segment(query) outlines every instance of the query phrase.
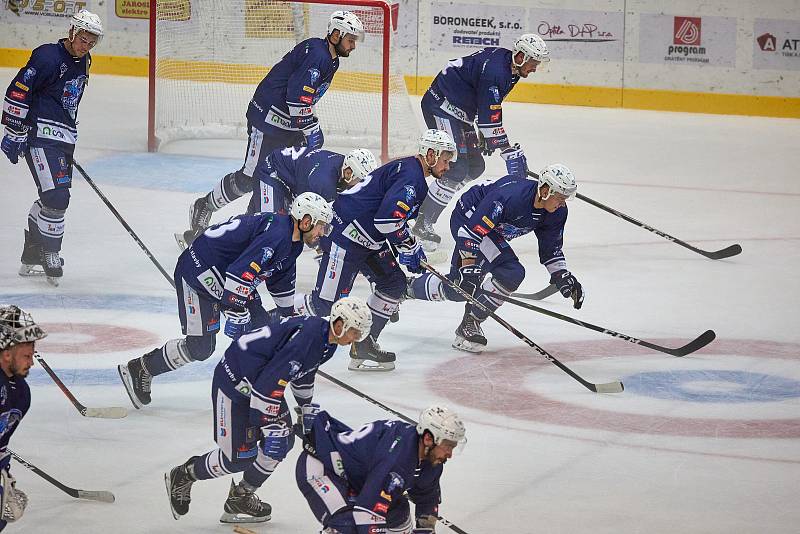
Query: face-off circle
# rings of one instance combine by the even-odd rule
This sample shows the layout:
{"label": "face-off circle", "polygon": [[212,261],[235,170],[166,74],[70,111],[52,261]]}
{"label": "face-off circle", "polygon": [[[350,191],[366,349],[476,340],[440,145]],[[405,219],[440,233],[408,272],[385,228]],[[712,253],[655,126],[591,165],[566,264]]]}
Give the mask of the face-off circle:
{"label": "face-off circle", "polygon": [[[444,362],[432,370],[427,381],[429,388],[455,403],[517,419],[564,426],[622,432],[707,437],[757,438],[800,438],[800,418],[747,418],[742,409],[748,403],[774,403],[800,397],[800,381],[784,376],[745,369],[729,369],[724,356],[795,361],[800,353],[800,345],[759,340],[717,340],[713,343],[693,355],[679,358],[663,354],[668,370],[646,371],[620,376],[626,388],[625,393],[613,394],[615,407],[626,409],[624,405],[637,404],[637,400],[680,402],[700,407],[712,402],[731,407],[724,416],[679,417],[664,415],[656,410],[652,414],[615,411],[568,402],[532,390],[529,375],[543,371],[543,366],[550,366],[565,379],[560,385],[570,397],[576,394],[594,395],[527,346],[462,357]],[[604,365],[623,360],[630,369],[630,357],[660,357],[659,353],[618,340],[607,340],[544,344],[547,351],[575,371],[574,362],[596,361],[599,372],[605,375]],[[686,340],[665,339],[653,341],[677,347]],[[593,379],[582,364],[580,375],[589,380]]]}
{"label": "face-off circle", "polygon": [[157,344],[159,340],[154,334],[148,331],[130,327],[93,323],[42,323],[42,328],[47,332],[48,336],[37,343],[37,350],[43,354],[50,353],[73,354],[119,352],[131,350],[139,350]]}

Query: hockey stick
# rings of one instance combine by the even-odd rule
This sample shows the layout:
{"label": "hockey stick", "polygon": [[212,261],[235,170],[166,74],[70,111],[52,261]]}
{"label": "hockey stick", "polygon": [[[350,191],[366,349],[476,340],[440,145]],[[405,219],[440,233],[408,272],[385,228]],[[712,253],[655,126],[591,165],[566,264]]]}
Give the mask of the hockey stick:
{"label": "hockey stick", "polygon": [[115,496],[109,491],[90,491],[72,488],[58,481],[34,465],[24,459],[12,450],[8,449],[10,455],[21,464],[72,497],[82,499],[111,503],[115,502]]}
{"label": "hockey stick", "polygon": [[45,361],[38,353],[34,353],[35,358],[41,365],[45,371],[52,379],[70,401],[78,410],[81,415],[87,417],[116,419],[127,417],[127,410],[122,407],[105,407],[97,408],[87,407],[80,403],[66,386]]}
{"label": "hockey stick", "polygon": [[[322,377],[361,398],[381,408],[408,423],[414,425],[418,424],[413,419],[395,410],[344,382],[318,369],[316,374]],[[437,518],[441,523],[459,534],[468,534],[467,532],[443,517],[437,515]]]}
{"label": "hockey stick", "polygon": [[73,159],[72,163],[96,193],[126,230],[157,268],[172,284],[175,288],[174,282],[151,252],[108,199],[101,191],[95,183],[77,161]]}
{"label": "hockey stick", "polygon": [[541,300],[558,292],[557,288],[554,284],[550,284],[550,285],[543,289],[535,293],[512,293],[512,296],[518,298],[522,298],[534,300]]}
{"label": "hockey stick", "polygon": [[678,348],[670,348],[639,339],[595,325],[536,306],[532,304],[520,301],[498,293],[491,296],[493,297],[527,309],[535,311],[543,314],[552,317],[621,339],[625,341],[678,357],[681,357],[694,352],[702,348],[715,339],[715,333],[712,329],[706,331],[690,342]]}
{"label": "hockey stick", "polygon": [[[706,251],[693,246],[685,242],[636,219],[590,198],[580,193],[576,193],[576,197],[602,210],[612,214],[668,240],[713,260],[722,259],[742,253],[742,247],[738,244],[731,245],[725,248],[715,251]],[[530,171],[526,171],[528,176],[538,179],[539,175]]]}
{"label": "hockey stick", "polygon": [[461,295],[474,306],[479,308],[490,316],[505,328],[527,344],[542,356],[558,367],[591,391],[599,393],[618,393],[623,391],[624,387],[621,381],[597,384],[589,382],[585,380],[538,345],[494,312],[489,309],[452,281],[440,273],[426,262],[421,260],[420,265]]}

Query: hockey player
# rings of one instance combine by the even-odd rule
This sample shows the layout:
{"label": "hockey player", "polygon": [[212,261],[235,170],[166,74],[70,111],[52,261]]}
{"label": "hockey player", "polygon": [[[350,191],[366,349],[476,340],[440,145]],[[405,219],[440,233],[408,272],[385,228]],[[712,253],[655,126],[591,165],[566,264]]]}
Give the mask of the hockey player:
{"label": "hockey player", "polygon": [[329,202],[333,202],[337,194],[353,186],[377,168],[377,162],[371,151],[362,148],[353,150],[346,155],[322,149],[310,149],[306,147],[289,147],[274,150],[256,171],[253,192],[248,209],[248,213],[262,212],[275,213],[286,213],[293,198],[303,192],[310,191],[318,194]]}
{"label": "hockey player", "polygon": [[320,406],[312,402],[316,370],[332,357],[338,345],[346,345],[367,335],[370,327],[370,312],[365,302],[353,296],[335,302],[329,320],[315,317],[299,317],[285,318],[242,336],[228,348],[215,370],[212,386],[212,401],[214,408],[214,436],[219,448],[200,456],[194,456],[164,475],[173,515],[177,519],[189,511],[191,485],[196,481],[220,477],[243,471],[243,479],[237,485],[232,481],[221,522],[257,522],[270,520],[271,507],[255,494],[289,452],[294,442],[291,415],[285,397],[285,388],[289,383],[302,415],[302,425],[309,430]]}
{"label": "hockey player", "polygon": [[[365,424],[355,431],[322,410],[315,419],[311,430],[304,442],[304,450],[298,459],[296,471],[297,483],[315,516],[323,526],[323,533],[348,534],[370,534],[380,532],[400,534],[430,534],[434,532],[441,500],[440,480],[444,465],[457,448],[463,448],[466,442],[464,423],[457,415],[445,407],[433,406],[422,412],[417,425],[394,420],[380,420]],[[415,529],[410,510],[409,499],[415,504]]]}
{"label": "hockey player", "polygon": [[178,309],[184,338],[169,340],[161,347],[117,367],[120,377],[135,408],[151,403],[151,384],[153,377],[176,369],[190,362],[206,360],[214,352],[216,335],[219,330],[220,312],[226,316],[225,334],[234,339],[253,328],[263,326],[267,320],[267,313],[264,309],[256,286],[264,280],[280,314],[284,316],[292,315],[295,284],[295,263],[303,248],[303,243],[313,243],[331,230],[332,209],[320,195],[308,192],[300,195],[292,203],[290,215],[268,214],[242,215],[208,229],[178,258],[174,277],[178,300]]}
{"label": "hockey player", "polygon": [[[537,235],[540,261],[550,273],[550,282],[556,285],[563,296],[572,299],[575,308],[580,308],[584,300],[584,289],[568,268],[562,250],[564,229],[567,217],[566,200],[573,198],[578,188],[572,173],[565,165],[555,164],[545,167],[537,182],[519,174],[510,174],[494,182],[486,181],[474,185],[459,198],[450,220],[451,233],[457,244],[451,258],[449,278],[490,310],[495,310],[504,302],[491,296],[496,293],[508,295],[517,289],[524,279],[525,269],[510,246],[509,241],[533,231]],[[489,315],[484,311],[467,303],[452,347],[469,352],[481,352],[487,343],[480,325]],[[464,297],[430,273],[410,280],[407,298],[440,301],[446,300],[464,301]]]}
{"label": "hockey player", "polygon": [[60,256],[64,231],[65,213],[69,204],[72,179],[72,159],[77,137],[77,113],[85,87],[88,83],[91,58],[89,51],[103,39],[103,28],[99,16],[82,9],[72,17],[68,37],[53,44],[46,44],[34,49],[28,62],[13,79],[6,92],[2,116],[5,133],[0,147],[12,164],[16,164],[20,156],[24,156],[38,189],[38,198],[30,209],[19,274],[25,276],[45,274],[50,284],[57,285],[63,274],[63,262]]}
{"label": "hockey player", "polygon": [[[314,315],[326,315],[335,301],[349,294],[358,273],[362,272],[375,287],[367,302],[373,314],[371,333],[365,340],[352,344],[349,369],[385,371],[395,369],[396,354],[381,349],[376,340],[389,319],[397,310],[405,290],[405,276],[398,265],[398,261],[412,272],[421,272],[420,261],[426,259],[421,247],[410,233],[407,222],[415,217],[419,206],[427,193],[426,176],[440,178],[449,168],[450,162],[456,155],[454,142],[447,132],[429,129],[420,137],[418,154],[390,162],[377,169],[354,187],[339,194],[333,205],[334,217],[332,234],[320,242],[323,253],[315,287],[311,295],[296,298],[295,308],[298,312]],[[397,261],[390,247],[396,247],[398,254]]]}
{"label": "hockey player", "polygon": [[190,229],[184,232],[179,244],[183,249],[208,226],[212,213],[252,190],[254,174],[274,149],[303,144],[311,149],[320,148],[325,140],[313,107],[328,89],[339,66],[339,57],[348,57],[356,47],[356,42],[364,39],[363,23],[350,11],[335,11],[329,19],[326,38],[312,38],[300,42],[276,64],[258,86],[247,110],[249,138],[245,161],[242,168],[225,176],[212,191],[197,199],[190,208]]}
{"label": "hockey player", "polygon": [[[516,42],[512,50],[501,48],[488,48],[465,57],[452,60],[436,77],[421,101],[423,115],[428,127],[449,131],[459,148],[459,158],[445,178],[438,179],[431,184],[429,194],[422,207],[413,230],[428,250],[435,250],[442,239],[434,230],[434,224],[457,190],[467,182],[481,176],[485,169],[484,155],[489,155],[499,149],[504,159],[518,159],[522,151],[518,145],[511,145],[503,125],[502,102],[521,78],[527,78],[543,62],[549,61],[549,52],[543,40],[537,34],[524,34]],[[478,135],[473,123],[477,123]]]}
{"label": "hockey player", "polygon": [[29,387],[25,379],[34,363],[35,342],[48,335],[33,320],[31,316],[16,306],[0,306],[0,366],[3,370],[0,374],[0,532],[4,529],[7,523],[18,520],[23,514],[28,501],[27,495],[21,490],[15,487],[15,480],[10,471],[11,456],[7,449],[10,439],[29,409],[31,399]]}

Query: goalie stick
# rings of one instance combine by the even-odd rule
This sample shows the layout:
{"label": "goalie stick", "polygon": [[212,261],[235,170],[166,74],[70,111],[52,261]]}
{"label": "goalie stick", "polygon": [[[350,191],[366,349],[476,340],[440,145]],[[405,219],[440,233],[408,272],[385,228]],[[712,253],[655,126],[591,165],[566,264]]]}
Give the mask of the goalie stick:
{"label": "goalie stick", "polygon": [[696,338],[683,346],[676,348],[670,348],[642,340],[570,317],[539,307],[529,303],[519,301],[502,294],[492,294],[492,297],[505,301],[523,308],[535,311],[543,314],[552,317],[621,339],[625,341],[678,357],[681,357],[694,352],[704,347],[713,341],[716,337],[714,330],[707,330]]}
{"label": "goalie stick", "polygon": [[8,448],[8,453],[18,462],[22,465],[72,497],[82,499],[111,503],[115,502],[115,496],[109,491],[90,491],[72,488],[64,484],[52,477],[42,470],[21,457],[13,451]]}
{"label": "goalie stick", "polygon": [[78,401],[71,392],[39,354],[35,352],[35,357],[45,371],[70,401],[77,409],[81,415],[86,417],[115,419],[127,417],[127,410],[122,407],[100,407],[102,408],[87,407]]}
{"label": "goalie stick", "polygon": [[425,261],[421,261],[420,265],[460,294],[474,306],[478,307],[494,319],[502,326],[522,340],[542,356],[558,367],[589,390],[598,393],[618,393],[623,391],[624,387],[621,381],[597,384],[589,382],[580,376],[550,354],[544,349],[530,339],[494,312],[490,310],[459,286],[445,276],[440,273]]}
{"label": "goalie stick", "polygon": [[[603,204],[580,193],[576,193],[576,197],[600,209],[647,230],[667,240],[691,250],[708,258],[715,260],[727,258],[742,253],[742,248],[739,244],[735,244],[716,251],[707,251],[693,246],[677,238],[644,223],[632,217]],[[538,179],[539,175],[530,171],[526,171],[527,175],[532,177]]]}

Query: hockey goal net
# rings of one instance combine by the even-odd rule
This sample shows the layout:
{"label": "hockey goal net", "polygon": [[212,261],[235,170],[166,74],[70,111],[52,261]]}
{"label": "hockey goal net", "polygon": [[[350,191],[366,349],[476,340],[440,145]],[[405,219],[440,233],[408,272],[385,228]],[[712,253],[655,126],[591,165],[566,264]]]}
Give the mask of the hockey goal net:
{"label": "hockey goal net", "polygon": [[149,147],[152,152],[172,140],[206,138],[247,138],[246,109],[257,85],[274,65],[299,42],[310,37],[324,37],[331,12],[338,10],[352,10],[364,23],[366,37],[347,58],[340,58],[340,66],[330,88],[314,108],[324,132],[326,146],[350,149],[359,147],[370,148],[384,160],[415,152],[419,130],[395,51],[398,6],[379,0],[304,0],[291,2],[275,0],[151,0],[150,26]]}

